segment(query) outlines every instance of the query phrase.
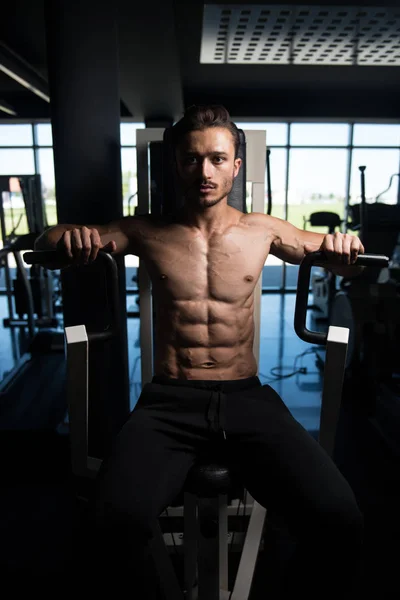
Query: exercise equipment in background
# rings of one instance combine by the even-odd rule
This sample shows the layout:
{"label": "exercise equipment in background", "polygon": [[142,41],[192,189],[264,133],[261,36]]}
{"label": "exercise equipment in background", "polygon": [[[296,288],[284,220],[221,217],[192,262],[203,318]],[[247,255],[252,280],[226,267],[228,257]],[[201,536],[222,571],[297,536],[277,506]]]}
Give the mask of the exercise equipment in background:
{"label": "exercise equipment in background", "polygon": [[389,378],[395,373],[400,373],[400,270],[399,265],[394,258],[400,230],[400,205],[392,205],[375,202],[367,205],[365,193],[365,166],[360,166],[361,182],[361,203],[349,207],[350,219],[349,228],[358,232],[366,251],[389,256],[389,264],[384,268],[368,269],[355,278],[342,278],[339,289],[332,302],[329,315],[329,323],[336,325],[346,323],[350,328],[351,339],[347,363],[349,376],[361,371],[365,374],[365,379],[379,381]]}
{"label": "exercise equipment in background", "polygon": [[[314,268],[311,277],[311,284],[313,303],[310,307],[315,311],[313,316],[315,320],[326,320],[329,316],[331,304],[337,289],[337,280],[336,275],[327,269],[320,266]],[[337,213],[326,211],[318,211],[310,214],[309,218],[303,217],[303,228],[307,229],[307,224],[312,227],[327,227],[326,234],[332,234],[342,230],[343,221]]]}
{"label": "exercise equipment in background", "polygon": [[[56,275],[35,264],[27,268],[22,258],[22,251],[33,250],[36,238],[48,227],[42,195],[40,175],[18,175],[14,176],[0,176],[0,222],[3,245],[0,251],[1,266],[5,277],[5,292],[7,299],[8,315],[3,322],[3,326],[10,329],[12,343],[13,365],[0,382],[0,429],[37,428],[54,428],[62,421],[65,411],[65,399],[62,394],[64,357],[64,346],[63,331],[55,314],[58,292],[55,285]],[[16,198],[20,200],[17,207]]]}
{"label": "exercise equipment in background", "polygon": [[[328,316],[329,325],[346,327],[350,330],[344,384],[344,403],[358,419],[367,420],[385,447],[400,457],[400,301],[400,267],[398,257],[398,247],[400,227],[400,205],[375,202],[368,205],[365,194],[365,167],[361,165],[361,203],[349,207],[349,228],[358,232],[367,252],[386,255],[390,259],[385,267],[367,269],[355,278],[342,278],[339,289],[333,297]],[[325,360],[324,351],[317,351],[317,364],[322,370]]]}

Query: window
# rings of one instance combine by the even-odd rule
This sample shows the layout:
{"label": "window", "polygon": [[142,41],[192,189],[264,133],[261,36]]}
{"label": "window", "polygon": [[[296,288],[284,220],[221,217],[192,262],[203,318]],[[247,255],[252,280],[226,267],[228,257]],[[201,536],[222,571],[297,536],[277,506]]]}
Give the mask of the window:
{"label": "window", "polygon": [[14,125],[0,125],[0,147],[15,146],[33,146],[32,129],[31,124],[22,124],[20,125],[16,124]]}
{"label": "window", "polygon": [[137,184],[136,161],[136,148],[121,148],[121,155],[122,177],[123,205],[123,213],[125,216],[134,214],[137,203]]}
{"label": "window", "polygon": [[267,146],[285,146],[287,143],[287,137],[288,125],[285,123],[263,123],[241,122],[234,120],[237,127],[244,130],[266,130],[266,138]]}
{"label": "window", "polygon": [[120,126],[120,130],[121,146],[136,146],[136,129],[142,129],[145,127],[144,123],[131,123],[123,122]]}
{"label": "window", "polygon": [[[346,213],[346,205],[360,202],[361,188],[359,166],[366,166],[365,179],[367,202],[373,202],[378,197],[379,202],[398,203],[400,144],[400,124],[356,123],[330,123],[248,122],[235,120],[236,125],[244,130],[265,130],[267,147],[270,151],[269,159],[272,196],[272,216],[288,220],[299,228],[309,227],[308,219],[311,213],[322,210],[337,213],[343,220]],[[43,196],[49,224],[56,223],[55,188],[51,123],[0,124],[0,175],[11,175],[40,173],[42,178]],[[125,215],[133,214],[137,203],[136,145],[136,130],[144,128],[144,123],[134,122],[120,122],[122,183],[123,189],[123,210]],[[270,256],[266,264],[283,269],[282,261]],[[281,288],[282,276],[273,278]],[[268,194],[265,189],[265,210],[267,210]],[[326,228],[311,228],[315,231],[326,232]],[[283,285],[288,286],[287,280]]]}
{"label": "window", "polygon": [[322,148],[318,149],[293,149],[291,151],[290,162],[288,199],[288,219],[292,224],[301,229],[308,229],[321,233],[329,233],[326,227],[317,228],[309,226],[309,218],[311,213],[324,211],[336,213],[343,219],[345,210],[347,162],[348,156],[348,150]]}
{"label": "window", "polygon": [[0,175],[28,175],[36,173],[35,172],[34,150],[30,148],[24,149],[4,149],[0,148]]}
{"label": "window", "polygon": [[39,148],[37,152],[38,158],[38,169],[41,176],[42,192],[46,212],[47,220],[49,226],[57,224],[56,197],[54,167],[54,160],[52,148]]}
{"label": "window", "polygon": [[43,123],[35,126],[36,128],[36,134],[37,144],[40,146],[53,146],[52,133],[52,128],[50,123]]}
{"label": "window", "polygon": [[376,149],[354,149],[353,154],[350,193],[350,204],[360,203],[361,199],[361,177],[360,166],[365,166],[365,194],[367,202],[375,202],[377,196],[380,195],[379,202],[394,204],[397,203],[398,191],[398,177],[393,177],[392,181],[390,186],[390,181],[391,177],[399,172],[399,151],[396,149]]}
{"label": "window", "polygon": [[400,145],[400,125],[394,124],[354,124],[353,145],[356,146],[393,146],[398,148]]}
{"label": "window", "polygon": [[[285,218],[286,185],[287,157],[287,150],[282,148],[270,148],[269,162],[270,164],[270,175],[272,206],[271,215],[283,219]],[[266,210],[267,212],[268,192],[267,172],[266,174]]]}
{"label": "window", "polygon": [[349,142],[349,136],[350,128],[348,124],[310,123],[298,123],[291,126],[290,144],[293,146],[327,146],[331,147],[338,146],[347,146]]}
{"label": "window", "polygon": [[145,123],[133,123],[123,122],[120,127],[121,145],[122,188],[123,196],[123,215],[134,215],[137,204],[137,184],[136,161],[136,130],[145,128]]}

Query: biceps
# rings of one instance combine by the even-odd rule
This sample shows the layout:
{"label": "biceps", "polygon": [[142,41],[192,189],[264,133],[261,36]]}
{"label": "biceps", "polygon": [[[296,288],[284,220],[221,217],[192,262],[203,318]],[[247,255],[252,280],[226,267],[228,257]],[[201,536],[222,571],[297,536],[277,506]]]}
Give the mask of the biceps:
{"label": "biceps", "polygon": [[281,235],[272,243],[270,253],[284,261],[293,264],[299,264],[304,256],[304,248],[299,239],[292,231],[291,234]]}
{"label": "biceps", "polygon": [[117,248],[115,253],[122,254],[129,253],[129,244],[130,246],[129,238],[126,234],[121,228],[118,222],[112,222],[106,225],[90,225],[87,227],[97,229],[100,237],[101,245],[104,246],[113,240],[115,243]]}
{"label": "biceps", "polygon": [[102,243],[104,245],[111,241],[115,241],[117,248],[116,253],[121,254],[134,254],[140,257],[141,249],[143,246],[143,240],[149,235],[149,226],[145,219],[134,217],[125,217],[119,220],[110,223],[106,226],[98,228]]}
{"label": "biceps", "polygon": [[115,241],[117,248],[115,252],[119,254],[130,253],[130,243],[129,239],[126,234],[120,231],[116,231],[114,232],[100,233],[101,242],[103,246],[104,246],[111,241]]}
{"label": "biceps", "polygon": [[301,261],[301,259],[298,252],[295,251],[286,247],[281,247],[271,246],[270,254],[275,256],[281,260],[293,264],[299,264]]}

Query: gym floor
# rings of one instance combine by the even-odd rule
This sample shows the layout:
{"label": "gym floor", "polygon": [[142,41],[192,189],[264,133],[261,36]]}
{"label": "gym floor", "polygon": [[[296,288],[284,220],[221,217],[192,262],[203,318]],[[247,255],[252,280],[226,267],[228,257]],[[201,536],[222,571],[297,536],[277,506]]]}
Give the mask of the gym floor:
{"label": "gym floor", "polygon": [[[0,569],[11,578],[15,585],[24,584],[30,587],[37,581],[42,590],[44,581],[50,582],[62,592],[69,575],[73,533],[80,524],[81,510],[77,505],[71,484],[67,429],[60,426],[56,431],[42,428],[30,429],[28,422],[19,430],[7,430],[7,424],[3,423],[0,439],[0,450],[2,458],[2,492],[0,496],[0,528],[2,541],[0,553]],[[367,567],[364,581],[366,590],[374,590],[380,598],[392,598],[393,589],[398,589],[394,576],[396,556],[389,548],[394,542],[398,548],[399,532],[397,509],[399,497],[395,489],[398,482],[398,469],[392,459],[377,441],[372,444],[365,427],[345,419],[341,427],[346,442],[342,446],[352,457],[342,464],[344,473],[354,485],[367,516]],[[315,353],[310,345],[297,338],[293,328],[295,294],[264,294],[262,298],[260,364],[260,378],[263,383],[268,381],[280,395],[294,415],[311,434],[316,435],[318,429],[322,383],[321,375],[315,364]],[[289,546],[284,530],[277,531],[271,523],[265,537],[265,550],[260,553],[250,600],[260,600],[268,595],[271,600],[278,597],[277,592],[280,569]],[[137,319],[128,319],[129,360],[131,379],[131,408],[135,406],[140,390],[139,323]],[[0,326],[0,376],[12,367],[10,332]],[[0,295],[0,323],[6,314],[6,298]],[[135,296],[127,296],[127,307],[135,306]],[[315,575],[310,564],[310,585],[315,585]],[[308,327],[313,328],[315,324],[309,310]],[[234,575],[235,561],[233,557],[231,575]],[[301,373],[289,376],[300,369]],[[287,376],[281,379],[275,379],[280,375]]]}

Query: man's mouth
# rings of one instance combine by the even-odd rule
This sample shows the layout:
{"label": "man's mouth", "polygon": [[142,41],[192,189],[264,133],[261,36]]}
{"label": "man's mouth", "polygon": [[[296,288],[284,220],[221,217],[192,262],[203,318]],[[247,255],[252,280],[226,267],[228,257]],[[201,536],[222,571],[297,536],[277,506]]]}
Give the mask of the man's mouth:
{"label": "man's mouth", "polygon": [[206,192],[210,191],[214,189],[214,186],[208,185],[201,185],[200,188],[200,192]]}

